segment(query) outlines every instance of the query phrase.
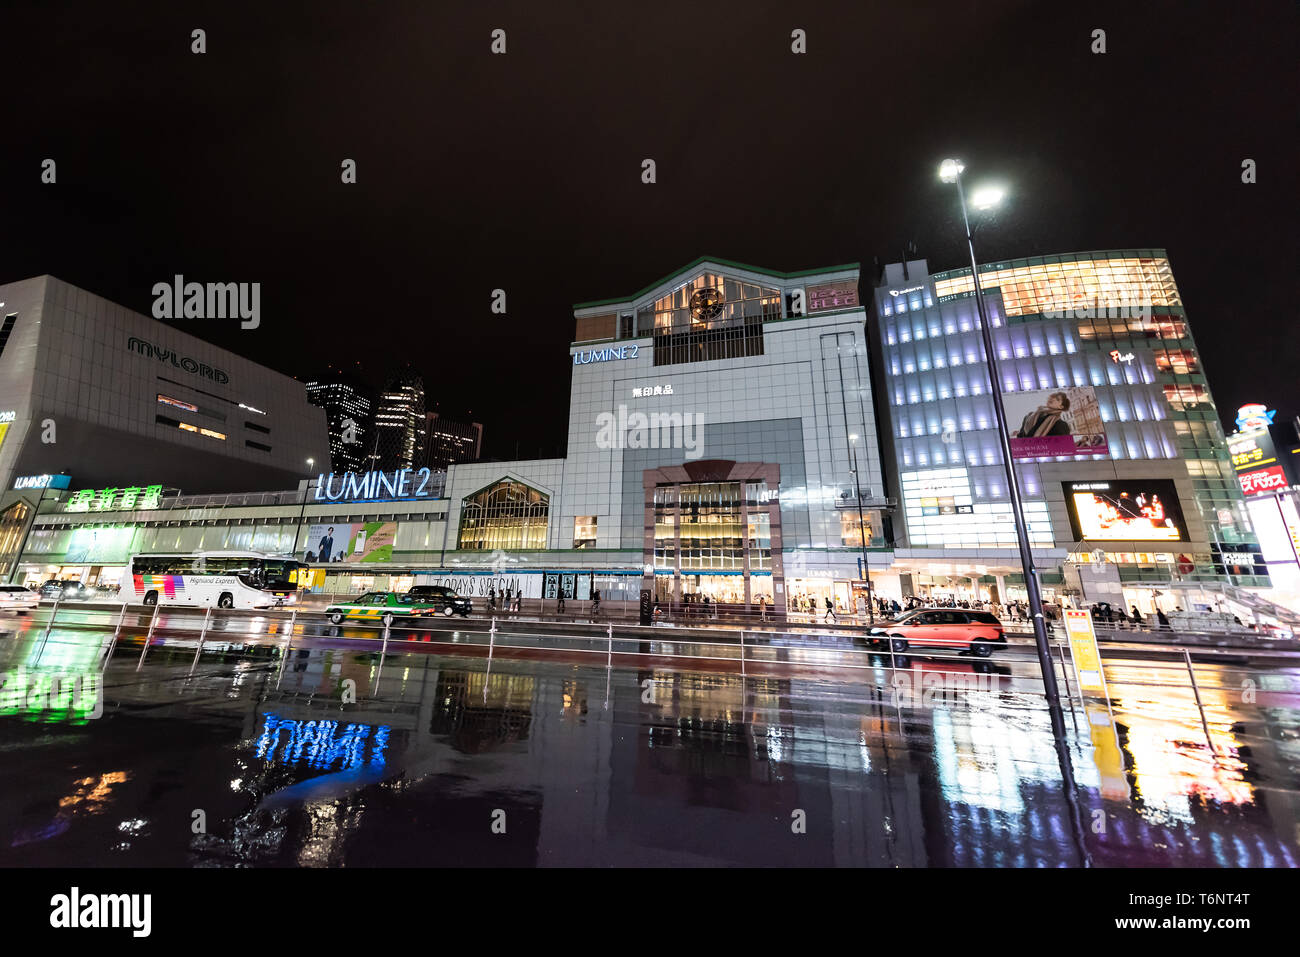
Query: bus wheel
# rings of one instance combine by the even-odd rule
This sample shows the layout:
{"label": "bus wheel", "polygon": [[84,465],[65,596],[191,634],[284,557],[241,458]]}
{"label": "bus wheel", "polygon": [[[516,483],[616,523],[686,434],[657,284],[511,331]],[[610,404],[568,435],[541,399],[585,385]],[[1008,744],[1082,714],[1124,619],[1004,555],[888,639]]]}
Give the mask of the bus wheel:
{"label": "bus wheel", "polygon": [[218,607],[225,609],[229,609],[233,608],[233,598],[232,593],[222,592],[218,600]]}
{"label": "bus wheel", "polygon": [[143,598],[143,604],[147,606],[157,605],[158,599],[158,593],[155,591],[148,591]]}

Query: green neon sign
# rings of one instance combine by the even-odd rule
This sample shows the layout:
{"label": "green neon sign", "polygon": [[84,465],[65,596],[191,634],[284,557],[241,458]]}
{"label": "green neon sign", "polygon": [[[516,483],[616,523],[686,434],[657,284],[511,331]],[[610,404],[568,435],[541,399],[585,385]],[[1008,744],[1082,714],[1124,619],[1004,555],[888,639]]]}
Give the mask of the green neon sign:
{"label": "green neon sign", "polygon": [[65,507],[65,511],[74,512],[109,511],[114,510],[149,510],[161,508],[162,493],[163,485],[152,485],[147,487],[106,488],[98,490],[88,489],[78,491],[73,494]]}

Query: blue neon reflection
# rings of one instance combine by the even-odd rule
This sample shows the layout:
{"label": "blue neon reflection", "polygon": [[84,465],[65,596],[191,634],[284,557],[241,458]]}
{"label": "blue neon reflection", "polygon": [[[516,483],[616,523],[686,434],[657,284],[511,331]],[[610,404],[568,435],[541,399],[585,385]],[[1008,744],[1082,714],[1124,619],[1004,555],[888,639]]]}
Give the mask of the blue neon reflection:
{"label": "blue neon reflection", "polygon": [[[305,763],[313,769],[333,770],[336,762],[341,762],[339,770],[355,769],[367,765],[372,769],[383,768],[391,726],[374,727],[369,725],[349,723],[339,732],[339,722],[326,720],[299,721],[283,719],[274,714],[263,713],[266,720],[256,751],[257,756],[270,761],[280,761],[293,764]],[[277,758],[281,737],[286,731],[287,739]],[[369,762],[365,760],[367,741],[371,744]]]}

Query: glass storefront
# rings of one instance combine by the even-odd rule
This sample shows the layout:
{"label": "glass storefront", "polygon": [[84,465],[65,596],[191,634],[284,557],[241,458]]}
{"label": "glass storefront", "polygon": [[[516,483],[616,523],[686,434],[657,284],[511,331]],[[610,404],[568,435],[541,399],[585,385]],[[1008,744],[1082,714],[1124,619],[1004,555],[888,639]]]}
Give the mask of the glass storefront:
{"label": "glass storefront", "polygon": [[[772,535],[768,488],[766,481],[724,481],[662,485],[654,489],[653,503],[655,536],[652,560],[655,570],[679,572],[681,600],[707,596],[713,602],[745,604],[747,578],[750,583],[751,604],[762,594],[772,603]],[[656,595],[659,601],[674,601],[674,576],[661,574],[656,576]]]}
{"label": "glass storefront", "polygon": [[788,580],[786,586],[788,596],[787,611],[794,615],[805,615],[811,618],[826,616],[828,598],[832,603],[837,618],[851,614],[854,610],[850,583],[846,581],[835,581],[829,578],[808,577]]}
{"label": "glass storefront", "polygon": [[464,550],[502,550],[545,549],[549,511],[549,496],[522,483],[506,480],[497,483],[465,499],[463,503],[457,548]]}

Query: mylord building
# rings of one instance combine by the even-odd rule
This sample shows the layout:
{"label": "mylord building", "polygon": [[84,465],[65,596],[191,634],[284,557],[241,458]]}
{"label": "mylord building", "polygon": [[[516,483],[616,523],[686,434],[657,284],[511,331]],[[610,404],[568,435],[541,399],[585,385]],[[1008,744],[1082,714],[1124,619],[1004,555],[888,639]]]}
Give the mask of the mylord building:
{"label": "mylord building", "polygon": [[446,579],[470,594],[509,587],[535,599],[563,592],[580,599],[599,589],[605,599],[632,599],[645,587],[666,601],[706,595],[716,602],[778,605],[796,597],[850,607],[865,576],[863,560],[880,573],[891,563],[882,511],[886,509],[857,264],[788,274],[705,257],[631,295],[575,306],[575,340],[554,358],[556,376],[571,375],[568,453],[564,459],[451,465],[446,475],[426,469],[320,477],[294,492],[225,498],[165,499],[156,510],[94,515],[116,537],[87,545],[86,515],[66,514],[59,505],[43,513],[22,564],[29,576],[69,568],[69,547],[82,566],[93,552],[102,578],[133,549],[253,548],[297,553],[316,565],[311,587],[343,593]]}
{"label": "mylord building", "polygon": [[[0,482],[2,516],[0,551],[11,557],[43,485],[67,489],[56,497],[92,492],[96,512],[178,490],[202,492],[291,487],[315,463],[325,464],[329,458],[324,412],[308,404],[303,384],[210,344],[173,326],[134,312],[48,275],[0,286]],[[43,483],[40,476],[64,476]]]}
{"label": "mylord building", "polygon": [[[1023,484],[1030,535],[1048,596],[1145,608],[1206,605],[1222,594],[1252,603],[1259,597],[1243,590],[1269,587],[1268,578],[1182,301],[1164,250],[1145,249],[1092,252],[1019,259],[980,266],[980,281],[993,330],[1016,469]],[[897,481],[896,567],[904,593],[947,595],[1025,597],[969,268],[931,274],[922,260],[888,265],[875,295],[872,335],[890,424],[881,437]]]}

